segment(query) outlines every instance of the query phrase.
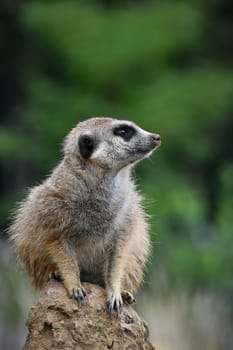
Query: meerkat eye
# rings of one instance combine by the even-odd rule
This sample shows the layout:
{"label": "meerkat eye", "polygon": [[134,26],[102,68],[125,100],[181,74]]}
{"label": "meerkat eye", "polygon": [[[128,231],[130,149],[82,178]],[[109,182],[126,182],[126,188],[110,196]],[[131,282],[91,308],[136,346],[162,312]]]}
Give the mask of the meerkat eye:
{"label": "meerkat eye", "polygon": [[135,136],[136,131],[132,126],[126,125],[122,125],[117,127],[113,130],[114,135],[122,137],[125,141],[129,141],[132,137],[134,134]]}

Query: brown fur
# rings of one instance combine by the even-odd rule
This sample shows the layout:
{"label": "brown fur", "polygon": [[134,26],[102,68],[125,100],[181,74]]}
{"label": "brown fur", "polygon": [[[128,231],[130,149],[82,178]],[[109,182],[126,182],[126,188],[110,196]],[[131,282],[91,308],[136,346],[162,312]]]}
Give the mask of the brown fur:
{"label": "brown fur", "polygon": [[[85,297],[85,292],[81,284],[82,280],[100,284],[106,288],[110,311],[115,308],[118,312],[123,298],[125,302],[132,302],[131,293],[137,290],[142,280],[144,267],[148,257],[150,245],[147,224],[141,202],[142,198],[137,192],[134,184],[130,175],[132,164],[143,158],[160,144],[154,140],[153,135],[147,132],[130,122],[124,122],[108,118],[93,118],[77,125],[66,138],[64,150],[64,158],[48,179],[38,186],[33,188],[26,199],[17,210],[14,221],[9,231],[23,265],[28,272],[36,288],[42,288],[54,273],[58,271],[70,296],[82,301]],[[125,142],[121,137],[113,135],[113,127],[122,123],[132,126],[136,129],[136,135],[129,141]],[[78,141],[83,134],[90,135],[95,147],[88,159],[83,158]]]}

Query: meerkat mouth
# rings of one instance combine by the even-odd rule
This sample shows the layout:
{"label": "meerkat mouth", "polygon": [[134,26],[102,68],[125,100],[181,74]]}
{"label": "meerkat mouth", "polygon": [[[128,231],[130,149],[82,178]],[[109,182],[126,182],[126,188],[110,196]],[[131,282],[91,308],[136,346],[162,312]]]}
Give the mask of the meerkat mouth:
{"label": "meerkat mouth", "polygon": [[145,154],[145,155],[149,153],[149,154],[154,152],[156,149],[160,147],[161,143],[161,141],[159,140],[157,141],[153,141],[148,148],[137,148],[136,151],[138,153]]}
{"label": "meerkat mouth", "polygon": [[161,143],[160,135],[158,140],[156,140],[154,139],[153,143],[149,149],[145,150],[144,154],[144,158],[146,158],[150,157],[153,153],[155,151],[160,147]]}

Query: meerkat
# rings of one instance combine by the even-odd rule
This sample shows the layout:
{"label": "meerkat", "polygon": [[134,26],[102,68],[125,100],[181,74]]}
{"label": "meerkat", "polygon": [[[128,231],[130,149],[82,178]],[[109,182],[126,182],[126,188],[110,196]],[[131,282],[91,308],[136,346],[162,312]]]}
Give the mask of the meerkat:
{"label": "meerkat", "polygon": [[12,224],[9,229],[10,238],[14,243],[16,250],[23,265],[29,274],[35,287],[41,289],[53,275],[60,276],[68,295],[81,303],[85,302],[87,296],[82,282],[96,283],[106,289],[108,311],[111,315],[114,309],[119,314],[123,303],[130,304],[134,302],[133,294],[138,288],[142,280],[144,269],[150,249],[150,242],[146,217],[142,205],[142,197],[137,191],[131,173],[132,169],[137,162],[149,156],[160,144],[160,136],[143,130],[133,122],[103,117],[95,117],[79,123],[71,131],[65,139],[63,149],[64,157],[48,178],[41,184],[31,189],[25,201],[23,201],[17,210]]}

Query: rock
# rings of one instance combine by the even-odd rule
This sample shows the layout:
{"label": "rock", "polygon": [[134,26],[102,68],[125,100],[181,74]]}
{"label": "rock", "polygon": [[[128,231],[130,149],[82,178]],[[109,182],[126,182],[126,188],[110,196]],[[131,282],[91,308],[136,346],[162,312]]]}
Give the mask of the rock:
{"label": "rock", "polygon": [[69,350],[67,349],[86,350],[90,349],[97,350],[107,349],[118,350],[131,350],[135,349],[146,350],[155,350],[149,340],[149,333],[147,325],[137,314],[131,306],[124,305],[118,318],[115,313],[111,316],[107,313],[106,306],[106,297],[104,289],[96,285],[83,283],[88,295],[88,300],[84,305],[80,305],[75,301],[68,297],[62,283],[51,280],[41,292],[36,306],[32,307],[28,319],[27,324],[29,331],[23,350]]}

